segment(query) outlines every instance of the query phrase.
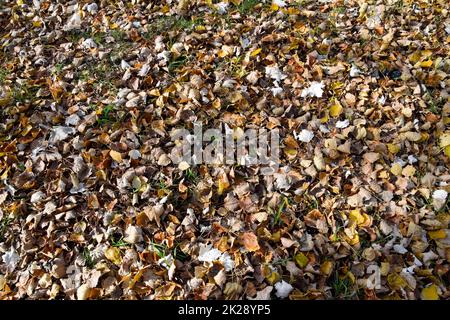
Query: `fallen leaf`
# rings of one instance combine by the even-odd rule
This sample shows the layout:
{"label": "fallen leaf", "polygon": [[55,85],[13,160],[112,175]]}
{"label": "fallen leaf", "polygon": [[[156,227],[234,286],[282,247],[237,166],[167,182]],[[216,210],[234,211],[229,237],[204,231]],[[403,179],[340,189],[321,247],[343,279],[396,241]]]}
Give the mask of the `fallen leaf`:
{"label": "fallen leaf", "polygon": [[260,249],[260,247],[258,243],[258,240],[255,234],[251,232],[245,232],[247,233],[243,233],[241,237],[244,247],[249,251],[256,251]]}

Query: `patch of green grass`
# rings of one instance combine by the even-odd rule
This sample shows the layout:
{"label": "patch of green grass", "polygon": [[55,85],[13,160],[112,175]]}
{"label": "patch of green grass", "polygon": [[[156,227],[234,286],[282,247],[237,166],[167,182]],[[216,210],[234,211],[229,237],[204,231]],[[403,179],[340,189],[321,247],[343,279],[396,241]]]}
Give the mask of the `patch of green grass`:
{"label": "patch of green grass", "polygon": [[251,12],[254,8],[259,2],[258,0],[245,0],[241,2],[242,3],[238,6],[238,10],[241,14],[245,14]]}
{"label": "patch of green grass", "polygon": [[160,179],[156,184],[157,189],[164,192],[164,193],[169,194],[170,192],[169,186],[166,183],[163,179]]}
{"label": "patch of green grass", "polygon": [[332,241],[334,242],[338,242],[342,241],[342,238],[340,236],[340,232],[345,228],[342,226],[337,226],[336,230],[335,231],[332,235]]}
{"label": "patch of green grass", "polygon": [[4,218],[0,220],[0,241],[4,241],[5,239],[4,237],[8,226],[9,226],[14,219],[9,217],[4,217]]}
{"label": "patch of green grass", "polygon": [[92,38],[94,42],[98,45],[102,45],[107,35],[106,33],[96,33],[92,35]]}
{"label": "patch of green grass", "polygon": [[83,82],[87,82],[90,78],[90,74],[88,70],[83,70],[79,73],[78,78],[78,79],[82,81]]}
{"label": "patch of green grass", "polygon": [[428,91],[427,95],[428,99],[428,106],[430,111],[435,114],[440,114],[445,103],[445,99],[441,97],[436,101]]}
{"label": "patch of green grass", "polygon": [[66,36],[67,40],[73,43],[76,43],[82,39],[86,39],[91,37],[91,31],[72,30],[66,32]]}
{"label": "patch of green grass", "polygon": [[162,33],[171,31],[192,30],[195,26],[203,24],[204,20],[201,18],[195,18],[187,19],[183,17],[175,16],[160,16],[153,21],[149,23],[147,28],[147,32],[143,35],[146,40],[151,40],[155,36]]}
{"label": "patch of green grass", "polygon": [[89,249],[88,248],[84,248],[82,254],[82,256],[85,262],[87,267],[91,269],[95,266],[95,264],[93,260]]}
{"label": "patch of green grass", "polygon": [[156,253],[159,258],[162,258],[166,256],[167,246],[163,244],[158,244],[152,241],[150,244],[151,245],[151,249]]}
{"label": "patch of green grass", "polygon": [[187,256],[180,248],[179,250],[179,245],[177,244],[172,251],[174,258],[183,262],[184,261],[188,258],[188,254]]}
{"label": "patch of green grass", "polygon": [[159,258],[163,258],[171,254],[173,258],[181,261],[185,261],[188,257],[185,253],[180,250],[178,244],[174,246],[172,250],[167,247],[167,245],[161,243],[161,244],[156,243],[152,241],[151,240],[150,245],[152,250],[156,253]]}
{"label": "patch of green grass", "polygon": [[56,75],[60,75],[62,72],[62,70],[64,66],[65,65],[61,63],[57,63],[57,65],[56,63],[52,72],[52,74]]}
{"label": "patch of green grass", "polygon": [[403,12],[404,8],[404,2],[403,0],[399,0],[394,3],[392,7],[394,12]]}
{"label": "patch of green grass", "polygon": [[122,236],[119,238],[113,236],[113,237],[110,238],[111,244],[111,246],[116,247],[120,247],[129,246],[130,244],[124,241]]}
{"label": "patch of green grass", "polygon": [[113,37],[116,42],[121,41],[123,41],[123,39],[127,39],[128,36],[127,35],[125,31],[118,29],[114,29],[116,30],[111,30],[111,37]]}
{"label": "patch of green grass", "polygon": [[307,209],[311,210],[314,209],[318,209],[319,207],[319,201],[317,200],[315,196],[308,196]]}
{"label": "patch of green grass", "polygon": [[127,52],[129,52],[133,47],[133,43],[128,41],[120,40],[115,43],[112,47],[111,51],[109,54],[109,61],[110,61],[116,65],[120,65],[120,61],[123,59]]}
{"label": "patch of green grass", "polygon": [[172,60],[168,63],[168,69],[171,74],[186,63],[188,59],[186,56],[182,55]]}
{"label": "patch of green grass", "polygon": [[287,258],[281,258],[276,260],[271,264],[274,266],[279,265],[286,266],[287,264],[291,259]]}
{"label": "patch of green grass", "polygon": [[186,170],[185,175],[186,179],[192,183],[197,184],[197,183],[199,179],[198,175],[195,171],[190,168]]}
{"label": "patch of green grass", "polygon": [[101,115],[97,118],[97,124],[100,126],[102,126],[111,122],[110,112],[114,110],[114,106],[110,104],[110,105],[105,106],[102,110],[102,111]]}
{"label": "patch of green grass", "polygon": [[340,277],[338,273],[336,272],[335,276],[332,281],[331,286],[331,287],[333,291],[333,297],[336,298],[347,299],[352,297],[355,295],[355,291],[351,282],[351,280],[346,277]]}
{"label": "patch of green grass", "polygon": [[376,244],[385,245],[387,242],[393,238],[393,235],[392,234],[388,234],[390,235],[383,236],[377,239],[372,243]]}
{"label": "patch of green grass", "polygon": [[284,196],[280,204],[275,212],[270,208],[267,209],[272,213],[273,216],[272,227],[275,226],[281,225],[283,222],[281,218],[281,216],[286,206],[287,208],[288,204],[288,199],[285,197]]}
{"label": "patch of green grass", "polygon": [[14,87],[12,93],[14,102],[22,103],[26,103],[31,102],[36,96],[37,91],[38,92],[39,88],[40,87],[36,86],[18,85],[20,86],[18,86]]}
{"label": "patch of green grass", "polygon": [[1,86],[9,75],[9,71],[6,69],[2,67],[0,67],[0,84]]}
{"label": "patch of green grass", "polygon": [[104,62],[99,64],[95,63],[90,63],[78,73],[78,79],[83,82],[87,82],[89,81],[96,84],[95,89],[106,90],[106,93],[113,95],[118,91],[112,80],[116,77],[117,66],[112,65],[108,62]]}
{"label": "patch of green grass", "polygon": [[230,76],[240,78],[244,77],[246,74],[245,67],[241,63],[245,55],[241,55],[236,57],[225,59],[221,62],[223,63],[218,64],[219,68],[223,68],[224,72],[228,73]]}
{"label": "patch of green grass", "polygon": [[161,179],[158,184],[160,190],[161,189],[167,189],[167,186],[165,182]]}
{"label": "patch of green grass", "polygon": [[346,10],[345,6],[339,6],[333,9],[333,11],[337,14],[341,14],[345,13]]}

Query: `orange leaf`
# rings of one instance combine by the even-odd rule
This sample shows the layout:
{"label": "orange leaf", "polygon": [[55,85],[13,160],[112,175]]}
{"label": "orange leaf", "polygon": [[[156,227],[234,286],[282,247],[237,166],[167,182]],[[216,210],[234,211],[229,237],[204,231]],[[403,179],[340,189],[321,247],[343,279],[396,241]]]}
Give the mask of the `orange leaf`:
{"label": "orange leaf", "polygon": [[242,241],[244,245],[245,248],[250,251],[256,251],[260,249],[260,247],[258,243],[258,240],[255,234],[251,232],[247,232],[242,234]]}
{"label": "orange leaf", "polygon": [[115,161],[120,163],[122,160],[122,158],[121,153],[113,150],[110,150],[110,153],[109,153],[112,159],[115,160]]}

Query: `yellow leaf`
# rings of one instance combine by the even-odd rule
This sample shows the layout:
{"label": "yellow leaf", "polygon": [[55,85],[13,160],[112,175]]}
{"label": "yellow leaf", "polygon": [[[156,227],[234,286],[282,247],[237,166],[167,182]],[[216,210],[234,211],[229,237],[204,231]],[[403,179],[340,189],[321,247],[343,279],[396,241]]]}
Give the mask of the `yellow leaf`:
{"label": "yellow leaf", "polygon": [[254,50],[249,54],[253,57],[254,57],[258,55],[262,50],[261,48],[258,48]]}
{"label": "yellow leaf", "polygon": [[52,82],[49,78],[47,82],[48,83],[50,92],[55,100],[58,100],[64,92],[64,90],[62,86],[61,86],[59,82]]}
{"label": "yellow leaf", "polygon": [[219,176],[218,185],[218,193],[220,196],[223,192],[225,190],[230,187],[230,184],[228,179],[226,173],[224,173]]}
{"label": "yellow leaf", "polygon": [[349,271],[345,276],[347,278],[352,282],[350,283],[355,283],[356,281],[356,279],[353,273]]}
{"label": "yellow leaf", "polygon": [[406,281],[403,277],[396,273],[393,273],[388,275],[387,280],[390,287],[395,290],[401,289],[407,286],[408,285]]}
{"label": "yellow leaf", "polygon": [[12,98],[11,91],[7,91],[2,97],[0,94],[0,107],[3,107],[8,105],[12,100]]}
{"label": "yellow leaf", "polygon": [[109,247],[105,252],[105,257],[114,263],[114,264],[119,265],[121,262],[121,258],[120,251],[118,248],[114,247]]}
{"label": "yellow leaf", "polygon": [[297,254],[296,255],[294,258],[295,262],[297,263],[299,267],[304,268],[306,267],[309,261],[309,259],[301,252]]}
{"label": "yellow leaf", "polygon": [[444,149],[444,152],[446,156],[450,158],[450,144],[448,147],[447,145]]}
{"label": "yellow leaf", "polygon": [[294,15],[298,15],[300,12],[300,10],[296,8],[292,7],[290,7],[286,10],[287,14]]}
{"label": "yellow leaf", "polygon": [[320,119],[321,123],[325,123],[328,122],[329,118],[329,112],[326,112],[324,116],[325,117],[323,117]]}
{"label": "yellow leaf", "polygon": [[381,265],[380,272],[382,276],[386,276],[389,272],[390,268],[390,264],[387,262],[382,262]]}
{"label": "yellow leaf", "polygon": [[292,148],[286,148],[283,150],[286,156],[291,159],[295,158],[297,154],[297,150]]}
{"label": "yellow leaf", "polygon": [[223,50],[219,50],[218,53],[218,57],[222,58],[226,56],[227,56],[228,53],[227,52]]}
{"label": "yellow leaf", "polygon": [[161,96],[160,91],[156,88],[153,89],[149,91],[149,95],[151,95],[157,97]]}
{"label": "yellow leaf", "polygon": [[272,285],[279,281],[281,278],[281,276],[276,272],[271,272],[266,276],[266,280]]}
{"label": "yellow leaf", "polygon": [[233,48],[231,46],[223,45],[221,49],[218,52],[218,56],[221,58],[225,57],[233,53]]}
{"label": "yellow leaf", "polygon": [[429,57],[433,54],[433,51],[429,50],[422,50],[421,55],[421,57],[425,59]]}
{"label": "yellow leaf", "polygon": [[115,161],[120,163],[122,160],[122,158],[121,153],[113,150],[110,150],[110,153],[109,153],[112,159],[115,160]]}
{"label": "yellow leaf", "polygon": [[394,174],[396,176],[400,175],[402,172],[402,168],[400,164],[398,163],[394,163],[394,164],[391,168],[390,170],[392,174]]}
{"label": "yellow leaf", "polygon": [[437,286],[433,284],[433,285],[430,286],[426,288],[422,289],[421,296],[422,300],[439,300],[439,296],[437,290]]}
{"label": "yellow leaf", "polygon": [[441,148],[444,148],[450,145],[450,133],[445,133],[440,136],[440,140],[439,145]]}
{"label": "yellow leaf", "polygon": [[383,170],[381,171],[380,171],[378,176],[380,177],[378,178],[385,179],[389,178],[389,176],[387,172],[388,171]]}
{"label": "yellow leaf", "polygon": [[421,54],[419,51],[417,51],[415,52],[410,55],[409,54],[409,59],[413,64],[417,63],[420,59],[422,55]]}
{"label": "yellow leaf", "polygon": [[360,213],[359,209],[355,209],[355,210],[350,211],[349,215],[349,219],[352,223],[356,223],[358,225],[364,224],[365,220],[364,216]]}
{"label": "yellow leaf", "polygon": [[147,269],[143,268],[144,269],[139,270],[133,278],[129,283],[129,287],[130,289],[134,287],[134,286],[140,279]]}
{"label": "yellow leaf", "polygon": [[433,61],[431,60],[427,60],[422,62],[421,61],[420,66],[424,68],[428,68],[432,66],[433,65]]}
{"label": "yellow leaf", "polygon": [[0,177],[0,180],[6,180],[8,176],[9,168],[7,168],[2,174]]}
{"label": "yellow leaf", "polygon": [[333,262],[331,261],[327,261],[323,262],[320,268],[321,273],[328,276],[329,275],[330,275],[333,269]]}
{"label": "yellow leaf", "polygon": [[329,110],[329,112],[330,116],[334,117],[338,117],[343,111],[343,108],[339,101],[335,101],[337,102],[331,106]]}
{"label": "yellow leaf", "polygon": [[337,82],[332,83],[331,87],[333,91],[334,91],[343,87],[344,85],[345,84],[339,81]]}
{"label": "yellow leaf", "polygon": [[206,29],[206,27],[202,25],[197,25],[196,27],[195,25],[195,30],[198,31],[205,31]]}
{"label": "yellow leaf", "polygon": [[395,154],[399,152],[400,150],[400,146],[393,144],[387,144],[388,149],[390,153]]}
{"label": "yellow leaf", "polygon": [[281,238],[281,233],[278,229],[278,231],[272,234],[271,240],[275,242],[279,242]]}
{"label": "yellow leaf", "polygon": [[429,231],[428,234],[430,238],[434,240],[437,239],[445,239],[447,235],[445,229],[442,229],[434,231]]}
{"label": "yellow leaf", "polygon": [[343,239],[345,241],[350,245],[355,245],[359,243],[359,234],[355,229],[354,227],[352,228],[346,228],[343,233],[340,233],[340,235]]}
{"label": "yellow leaf", "polygon": [[403,176],[408,177],[414,176],[414,175],[416,171],[416,170],[413,166],[409,165],[405,167],[402,171]]}
{"label": "yellow leaf", "polygon": [[159,10],[163,13],[168,13],[170,10],[169,6],[167,5],[165,5]]}
{"label": "yellow leaf", "polygon": [[38,20],[37,21],[33,21],[32,23],[33,27],[36,27],[37,28],[42,26],[42,22]]}

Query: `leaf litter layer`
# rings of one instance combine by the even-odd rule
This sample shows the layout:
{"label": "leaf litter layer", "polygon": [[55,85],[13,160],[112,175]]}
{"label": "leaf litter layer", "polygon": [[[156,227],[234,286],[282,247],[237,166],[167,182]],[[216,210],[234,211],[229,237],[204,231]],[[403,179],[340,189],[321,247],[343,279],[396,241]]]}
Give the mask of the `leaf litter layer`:
{"label": "leaf litter layer", "polygon": [[[0,20],[0,299],[449,299],[449,172],[450,140],[449,120],[450,22],[447,1],[339,1],[238,0],[222,1],[18,1],[1,1]],[[172,130],[191,127],[196,120],[213,129],[225,123],[237,136],[248,128],[280,129],[281,143],[280,169],[272,176],[262,176],[259,166],[219,165],[177,166],[170,160]]]}

